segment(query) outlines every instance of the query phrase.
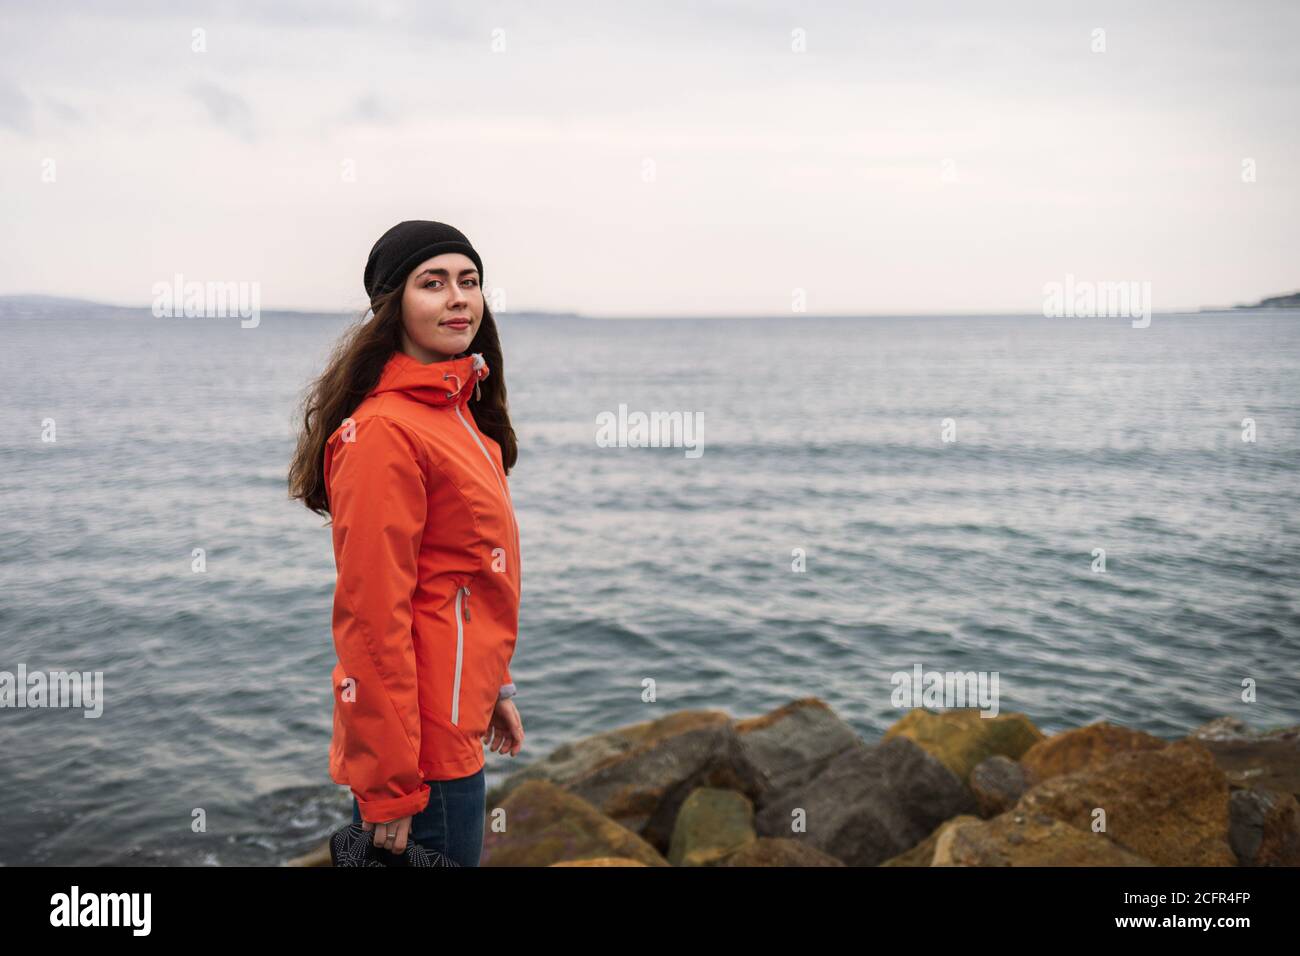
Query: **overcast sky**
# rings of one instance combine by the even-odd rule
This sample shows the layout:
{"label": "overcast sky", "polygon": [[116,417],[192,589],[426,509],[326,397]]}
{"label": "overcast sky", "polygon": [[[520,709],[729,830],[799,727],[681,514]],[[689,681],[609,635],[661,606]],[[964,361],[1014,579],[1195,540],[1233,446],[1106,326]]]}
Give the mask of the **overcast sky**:
{"label": "overcast sky", "polygon": [[[147,305],[154,282],[173,279],[260,282],[261,308],[364,309],[363,264],[374,239],[402,218],[442,219],[465,231],[484,258],[486,286],[509,310],[546,309],[605,315],[789,314],[795,289],[804,289],[809,313],[1040,312],[1047,281],[1149,281],[1156,310],[1241,302],[1300,289],[1300,2],[851,2],[513,3],[175,2],[39,3],[5,1],[0,39],[0,199],[4,222],[0,293],[43,293]],[[1242,181],[1245,160],[1253,161],[1255,182]]]}

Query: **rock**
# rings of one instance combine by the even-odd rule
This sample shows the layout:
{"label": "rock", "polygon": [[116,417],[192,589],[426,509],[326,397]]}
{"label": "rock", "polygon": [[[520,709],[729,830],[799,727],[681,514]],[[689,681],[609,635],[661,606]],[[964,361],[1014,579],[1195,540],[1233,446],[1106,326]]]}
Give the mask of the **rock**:
{"label": "rock", "polygon": [[804,843],[793,839],[760,837],[744,846],[717,865],[727,867],[844,867],[843,862]]}
{"label": "rock", "polygon": [[319,866],[332,867],[332,861],[328,840],[313,850],[301,856],[285,861],[280,865],[287,866],[301,866],[310,867]]}
{"label": "rock", "polygon": [[1258,788],[1235,790],[1230,795],[1230,819],[1229,842],[1240,866],[1300,866],[1300,805],[1293,794]]}
{"label": "rock", "polygon": [[1179,741],[1157,749],[1140,749],[1119,753],[1086,769],[1051,777],[1029,789],[1014,810],[1027,814],[1044,813],[1091,835],[1094,808],[1105,809],[1107,835],[1113,842],[1160,866],[1233,866],[1236,860],[1228,844],[1228,785],[1205,746],[1195,742]]}
{"label": "rock", "polygon": [[1208,749],[1234,789],[1253,787],[1300,795],[1300,726],[1285,727],[1263,732],[1255,731],[1235,718],[1221,717],[1195,730],[1186,739],[1195,740]]}
{"label": "rock", "polygon": [[516,787],[529,780],[543,779],[565,788],[605,764],[616,761],[630,752],[684,732],[701,728],[728,725],[732,719],[725,712],[714,710],[682,710],[653,720],[617,728],[557,747],[546,757],[516,771],[486,794],[486,801],[489,809],[499,804]]}
{"label": "rock", "polygon": [[1020,756],[1020,763],[1025,769],[1030,782],[1035,783],[1063,774],[1088,769],[1119,753],[1138,750],[1154,750],[1168,746],[1165,740],[1143,732],[1101,721],[1050,736],[1039,742]]}
{"label": "rock", "polygon": [[734,726],[747,759],[762,774],[764,793],[777,792],[804,782],[825,766],[830,759],[847,749],[862,743],[858,735],[821,700],[809,697],[794,701],[764,715],[736,721]]}
{"label": "rock", "polygon": [[1300,729],[1299,725],[1283,726],[1267,730],[1256,730],[1238,718],[1229,716],[1221,716],[1210,721],[1193,730],[1186,736],[1200,740],[1213,740],[1239,738],[1268,738],[1293,736]]}
{"label": "rock", "polygon": [[987,821],[979,820],[959,822],[944,826],[938,833],[933,852],[932,866],[1026,866],[1033,867],[1064,866],[1152,866],[1150,862],[1120,847],[1102,835],[1079,829],[1042,813],[1028,813],[1012,810]]}
{"label": "rock", "polygon": [[753,804],[743,794],[730,790],[702,787],[692,791],[683,802],[676,818],[668,855],[668,862],[674,866],[704,866],[715,865],[757,838],[753,826]]}
{"label": "rock", "polygon": [[[770,796],[755,817],[759,836],[792,838],[855,866],[873,866],[918,844],[941,822],[959,814],[976,810],[974,799],[954,773],[907,737],[897,736],[876,746],[856,745],[834,756],[820,772],[805,782]],[[807,831],[791,829],[795,822],[802,822]]]}
{"label": "rock", "polygon": [[1230,716],[1221,716],[1210,721],[1193,730],[1186,736],[1200,740],[1208,740],[1227,739],[1237,737],[1251,737],[1256,736],[1256,732],[1240,719]]}
{"label": "rock", "polygon": [[667,861],[638,835],[610,819],[586,801],[547,781],[538,779],[528,781],[518,786],[498,805],[505,810],[505,832],[496,832],[488,825],[480,866],[548,866],[555,862],[616,857],[633,859],[651,866],[667,866]]}
{"label": "rock", "polygon": [[730,720],[648,740],[632,750],[607,760],[569,784],[568,789],[617,822],[639,834],[660,852],[667,853],[678,812],[687,795],[700,786],[737,791],[754,801],[765,785],[761,773],[749,763]]}
{"label": "rock", "polygon": [[622,857],[602,857],[597,858],[578,860],[567,860],[550,864],[551,867],[639,867],[648,865],[640,861]]}
{"label": "rock", "polygon": [[980,817],[968,814],[963,814],[942,823],[924,840],[911,849],[877,865],[885,867],[927,867],[932,865],[936,843],[946,829],[969,822],[982,822]]}
{"label": "rock", "polygon": [[965,783],[974,767],[987,758],[998,754],[1016,759],[1044,736],[1025,715],[1017,713],[1001,714],[994,717],[981,717],[978,708],[959,708],[938,713],[915,707],[885,732],[884,741],[899,736],[910,738],[937,758]]}
{"label": "rock", "polygon": [[517,787],[530,780],[546,780],[587,800],[612,819],[642,835],[661,853],[667,853],[676,814],[687,794],[700,785],[739,790],[754,800],[765,784],[762,776],[746,759],[729,715],[716,710],[691,710],[672,713],[653,721],[626,726],[559,747],[547,757],[516,772],[487,794],[489,813]]}
{"label": "rock", "polygon": [[968,784],[976,800],[981,818],[990,818],[1011,809],[1028,788],[1026,772],[1020,763],[1002,755],[996,755],[979,763],[971,772]]}

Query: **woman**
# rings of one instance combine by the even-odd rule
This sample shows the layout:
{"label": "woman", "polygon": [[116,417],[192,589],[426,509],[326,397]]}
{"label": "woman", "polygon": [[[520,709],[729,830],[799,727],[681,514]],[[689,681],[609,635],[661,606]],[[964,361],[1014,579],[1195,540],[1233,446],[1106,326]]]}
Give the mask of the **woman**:
{"label": "woman", "polygon": [[350,329],[306,397],[302,430],[289,475],[290,495],[331,520],[337,576],[333,607],[334,719],[329,767],[331,779],[353,792],[353,821],[372,831],[375,845],[400,854],[409,840],[444,853],[463,866],[478,866],[485,833],[484,745],[514,757],[524,742],[509,666],[517,638],[520,577],[519,538],[506,478],[517,457],[516,437],[509,420],[499,333],[482,295],[482,260],[462,232],[442,223],[418,220],[394,225],[373,246],[363,276],[374,317]]}

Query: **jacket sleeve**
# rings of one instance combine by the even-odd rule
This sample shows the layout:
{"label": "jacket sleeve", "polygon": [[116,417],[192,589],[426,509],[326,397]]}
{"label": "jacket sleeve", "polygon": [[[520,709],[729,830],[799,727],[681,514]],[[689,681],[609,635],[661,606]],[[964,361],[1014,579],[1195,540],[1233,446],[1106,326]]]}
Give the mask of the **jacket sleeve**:
{"label": "jacket sleeve", "polygon": [[335,686],[336,708],[344,729],[343,764],[364,821],[385,822],[422,811],[429,800],[430,790],[419,769],[420,729],[416,665],[412,635],[412,598],[417,582],[418,557],[426,519],[426,487],[418,451],[401,427],[387,419],[374,417],[356,423],[354,442],[333,438],[328,487],[337,574],[333,614],[334,646],[349,686]]}

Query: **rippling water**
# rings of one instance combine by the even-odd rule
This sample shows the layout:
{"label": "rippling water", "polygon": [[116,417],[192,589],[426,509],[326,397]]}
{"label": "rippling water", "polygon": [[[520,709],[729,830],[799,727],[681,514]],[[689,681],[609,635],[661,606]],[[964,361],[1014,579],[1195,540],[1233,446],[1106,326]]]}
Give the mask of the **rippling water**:
{"label": "rippling water", "polygon": [[[488,784],[566,741],[682,708],[711,707],[742,717],[815,694],[870,740],[896,720],[890,675],[902,669],[998,671],[1001,711],[1024,710],[1048,733],[1101,717],[1171,738],[1212,717],[1232,713],[1260,727],[1296,722],[1300,713],[1300,521],[1300,318],[1279,314],[1156,315],[1146,330],[1118,320],[1017,317],[610,321],[501,317],[520,460],[510,480],[522,531],[524,597],[513,673],[528,740],[516,759],[488,755]],[[99,719],[66,709],[0,709],[0,863],[270,863],[313,847],[349,814],[349,793],[328,780],[333,559],[327,527],[284,493],[297,399],[347,320],[267,314],[253,330],[232,319],[162,319],[105,309],[30,318],[0,316],[3,423],[0,444],[0,669],[103,671],[105,704]],[[704,454],[690,459],[681,448],[599,448],[595,419],[623,403],[631,410],[702,412]],[[207,572],[191,571],[192,548],[206,549]],[[1254,418],[1258,440],[1242,442],[1242,419]],[[1240,701],[1245,678],[1256,682],[1257,702]],[[57,442],[41,442],[43,420],[54,419]],[[792,572],[793,549],[805,549],[807,571]],[[1106,549],[1106,573],[1092,571],[1095,548]],[[657,702],[642,701],[644,679],[655,679]],[[942,441],[942,420],[953,419],[957,441]],[[204,812],[207,832],[191,832],[196,808]]]}

